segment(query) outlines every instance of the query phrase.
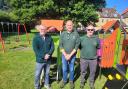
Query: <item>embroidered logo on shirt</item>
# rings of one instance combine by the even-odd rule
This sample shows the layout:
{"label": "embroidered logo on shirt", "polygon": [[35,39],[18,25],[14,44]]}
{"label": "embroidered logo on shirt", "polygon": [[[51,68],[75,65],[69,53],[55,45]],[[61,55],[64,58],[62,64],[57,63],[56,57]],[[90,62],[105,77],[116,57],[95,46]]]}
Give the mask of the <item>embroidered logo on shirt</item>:
{"label": "embroidered logo on shirt", "polygon": [[71,37],[74,39],[75,39],[75,36]]}

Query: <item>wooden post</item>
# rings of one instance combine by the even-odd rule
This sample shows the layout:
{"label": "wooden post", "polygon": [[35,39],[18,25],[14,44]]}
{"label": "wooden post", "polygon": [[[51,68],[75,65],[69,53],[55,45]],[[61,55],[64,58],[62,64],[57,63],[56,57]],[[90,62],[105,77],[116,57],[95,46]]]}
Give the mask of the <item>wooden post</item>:
{"label": "wooden post", "polygon": [[3,42],[1,31],[0,34],[0,42],[2,43],[2,47],[4,53],[5,52],[4,41]]}
{"label": "wooden post", "polygon": [[18,40],[20,40],[20,24],[18,22]]}
{"label": "wooden post", "polygon": [[26,32],[26,37],[30,45],[30,43],[29,36],[27,32],[25,24],[23,24],[25,32]]}

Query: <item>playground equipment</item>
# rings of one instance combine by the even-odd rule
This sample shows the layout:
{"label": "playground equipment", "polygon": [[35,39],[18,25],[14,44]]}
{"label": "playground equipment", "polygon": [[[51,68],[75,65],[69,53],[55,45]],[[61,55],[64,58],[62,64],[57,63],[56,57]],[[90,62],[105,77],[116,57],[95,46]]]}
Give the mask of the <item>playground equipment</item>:
{"label": "playground equipment", "polygon": [[26,28],[25,24],[16,23],[4,22],[0,22],[2,31],[1,30],[2,40],[3,40],[5,44],[9,44],[13,42],[17,42],[21,41],[21,40],[20,36],[22,31],[23,29],[26,34],[26,37],[29,44],[30,44],[29,36],[27,31]]}
{"label": "playground equipment", "polygon": [[[23,24],[23,27],[26,34],[26,38],[27,38],[29,45],[30,43],[29,36],[27,32],[25,24]],[[20,41],[20,33],[21,29],[20,28],[21,24],[18,24],[18,38]]]}
{"label": "playground equipment", "polygon": [[[128,43],[128,39],[125,39],[125,36],[122,36],[125,34],[121,34],[121,30],[123,31],[122,27],[121,26],[119,21],[115,20],[116,21],[111,21],[105,24],[102,28],[103,28],[105,33],[110,32],[111,32],[111,33],[112,34],[105,38],[103,35],[103,45],[101,47],[102,54],[101,58],[100,67],[103,69],[108,69],[109,71],[108,78],[107,76],[108,80],[105,85],[103,89],[106,87],[109,89],[123,89],[128,88],[128,79],[127,75],[128,77],[128,73],[126,70],[125,72],[120,69],[119,70],[120,66],[126,66],[127,68],[128,64],[128,60],[127,62],[128,57],[127,53]],[[123,81],[123,83],[121,83],[119,82]],[[115,83],[117,85],[114,85],[113,84]],[[113,75],[114,77],[114,78],[112,77]],[[110,86],[110,85],[111,85],[114,87]],[[111,30],[112,28],[112,31]]]}
{"label": "playground equipment", "polygon": [[3,42],[1,31],[0,34],[0,40],[2,47],[4,53],[5,51],[4,44],[4,40]]}
{"label": "playground equipment", "polygon": [[[25,24],[20,24],[20,23],[9,23],[9,22],[0,22],[2,27],[2,34],[3,34],[3,36],[7,37],[6,36],[11,36],[13,34],[13,35],[18,35],[18,40],[20,40],[20,32],[21,32],[21,26],[23,26],[23,29],[25,31],[26,34],[26,37],[30,45],[30,40],[29,40],[28,32],[27,32]],[[15,25],[15,28],[14,28]],[[10,39],[9,40],[10,41]],[[11,27],[10,26],[11,26]],[[16,30],[15,29],[16,29]]]}
{"label": "playground equipment", "polygon": [[[61,33],[61,32],[63,29],[64,20],[41,20],[41,24],[47,26],[45,27],[52,28],[53,28],[53,27]],[[53,29],[51,29],[51,30],[52,30]]]}
{"label": "playground equipment", "polygon": [[[2,32],[4,36],[6,32],[6,36],[9,36],[9,23],[8,22],[4,23],[5,22],[0,22],[2,27]],[[9,39],[4,42],[10,44],[10,39]],[[6,23],[6,28],[7,30],[5,32],[4,26]],[[3,38],[3,40],[4,40],[4,39]]]}

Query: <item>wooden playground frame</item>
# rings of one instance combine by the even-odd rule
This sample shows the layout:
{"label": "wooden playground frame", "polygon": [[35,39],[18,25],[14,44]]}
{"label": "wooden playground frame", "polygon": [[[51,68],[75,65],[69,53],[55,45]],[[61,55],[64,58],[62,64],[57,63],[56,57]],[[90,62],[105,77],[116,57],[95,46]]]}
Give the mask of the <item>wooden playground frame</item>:
{"label": "wooden playground frame", "polygon": [[2,46],[3,52],[5,52],[5,48],[4,41],[2,37],[2,33],[0,31],[0,41]]}

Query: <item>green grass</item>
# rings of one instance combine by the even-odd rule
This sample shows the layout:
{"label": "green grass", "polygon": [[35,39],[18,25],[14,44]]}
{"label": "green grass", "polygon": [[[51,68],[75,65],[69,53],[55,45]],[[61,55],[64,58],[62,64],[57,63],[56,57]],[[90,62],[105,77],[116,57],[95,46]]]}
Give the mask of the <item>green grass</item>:
{"label": "green grass", "polygon": [[34,56],[32,51],[22,51],[20,50],[15,52],[15,51],[10,50],[10,51],[7,52],[3,54],[3,53],[1,54],[0,65],[0,89],[32,89],[31,85],[32,87],[33,85],[33,78],[34,72],[33,74],[34,68]]}
{"label": "green grass", "polygon": [[[0,89],[34,89],[34,79],[35,61],[35,56],[33,51],[32,48],[31,44],[28,44],[27,40],[26,42],[26,38],[25,35],[21,35],[22,40],[19,42],[15,42],[14,37],[15,36],[8,37],[7,39],[9,38],[11,42],[9,43],[11,44],[5,44],[6,49],[4,54],[2,50],[1,49],[0,51]],[[102,89],[106,81],[106,79],[103,75],[102,77],[99,81],[99,79],[96,79],[95,85],[96,89]],[[53,36],[55,44],[55,51],[53,55],[55,58],[57,55],[56,51],[57,49],[57,44],[58,36]],[[51,85],[52,89],[59,89],[59,83],[54,80]],[[75,82],[75,89],[80,89],[80,79],[79,76]],[[29,33],[30,40],[31,42],[34,35],[32,32],[30,35]],[[23,47],[24,45],[28,48],[18,50],[18,48]],[[64,89],[70,89],[69,86],[69,82],[65,87]],[[87,84],[85,86],[86,89],[89,89],[89,85],[87,81]],[[52,76],[52,73],[49,74],[53,77],[57,77],[56,76]],[[1,48],[1,46],[0,44],[0,50]],[[44,89],[46,88],[41,88]],[[78,73],[77,71],[76,73]]]}

